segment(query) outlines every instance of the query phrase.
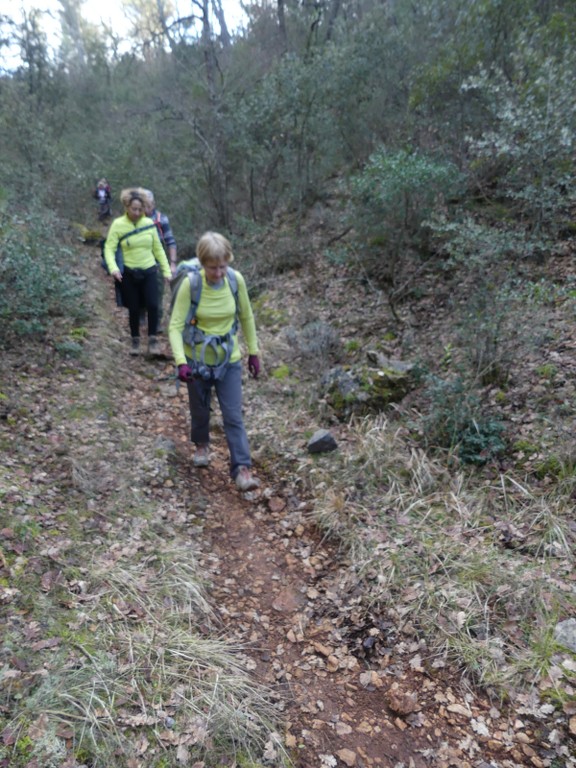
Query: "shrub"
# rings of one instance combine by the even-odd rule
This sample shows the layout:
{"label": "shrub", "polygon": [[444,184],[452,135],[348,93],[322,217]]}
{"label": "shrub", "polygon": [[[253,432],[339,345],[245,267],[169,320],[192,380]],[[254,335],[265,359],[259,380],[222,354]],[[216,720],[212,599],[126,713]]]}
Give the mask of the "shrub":
{"label": "shrub", "polygon": [[458,450],[458,456],[463,463],[470,464],[483,465],[490,459],[501,454],[505,449],[506,445],[503,439],[504,425],[497,420],[492,418],[485,418],[481,421],[472,420],[461,432]]}
{"label": "shrub", "polygon": [[[446,198],[454,193],[459,181],[459,175],[455,166],[450,163],[420,154],[404,151],[390,152],[382,146],[372,155],[363,171],[352,180],[352,198],[354,223],[368,247],[365,254],[366,267],[369,274],[378,276],[378,271],[387,268],[394,273],[405,249],[410,248],[422,249],[426,242],[426,230],[423,224],[435,209],[442,206]],[[386,257],[383,264],[382,253]]]}
{"label": "shrub", "polygon": [[332,363],[339,360],[342,355],[342,344],[338,332],[328,323],[321,321],[316,321],[306,325],[299,331],[292,327],[286,329],[286,337],[292,348],[301,360],[304,367],[321,373]]}
{"label": "shrub", "polygon": [[76,318],[80,320],[86,315],[80,301],[81,289],[70,277],[71,252],[58,242],[53,223],[47,216],[36,214],[23,221],[13,216],[0,233],[0,343],[5,345],[11,340],[35,334],[44,335],[56,317]]}
{"label": "shrub", "polygon": [[513,207],[515,218],[521,219],[530,237],[539,237],[543,234],[555,238],[570,219],[574,200],[572,178],[574,143],[574,103],[573,92],[574,53],[571,46],[564,45],[560,56],[542,59],[541,45],[524,40],[518,47],[516,82],[505,73],[494,69],[481,71],[462,85],[462,92],[473,92],[483,99],[492,117],[491,127],[478,136],[469,138],[469,150],[474,159],[473,166],[486,176],[491,168],[490,196],[508,202]]}
{"label": "shrub", "polygon": [[467,360],[472,376],[484,385],[505,383],[514,360],[535,343],[536,337],[545,323],[535,321],[536,315],[527,316],[527,307],[536,309],[544,304],[543,296],[558,295],[549,288],[526,281],[520,272],[511,271],[510,264],[519,260],[524,252],[526,244],[521,232],[503,229],[498,230],[468,218],[450,222],[443,216],[429,222],[443,268],[454,272],[454,278],[461,290],[466,288],[465,298],[453,306],[459,344]]}
{"label": "shrub", "polygon": [[479,399],[476,394],[468,389],[460,378],[448,381],[435,377],[430,377],[426,386],[425,395],[429,402],[429,411],[421,418],[421,429],[426,447],[447,449],[454,452],[463,463],[481,465],[503,452],[506,446],[503,438],[504,426],[499,420],[483,412]]}

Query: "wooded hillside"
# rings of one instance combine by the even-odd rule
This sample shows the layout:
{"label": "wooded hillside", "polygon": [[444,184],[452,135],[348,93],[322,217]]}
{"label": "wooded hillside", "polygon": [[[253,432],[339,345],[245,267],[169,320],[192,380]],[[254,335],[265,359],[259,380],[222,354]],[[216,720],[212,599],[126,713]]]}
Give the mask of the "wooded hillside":
{"label": "wooded hillside", "polygon": [[[434,680],[448,668],[458,680],[531,722],[529,752],[490,732],[485,743],[493,765],[574,766],[576,640],[564,634],[576,621],[573,564],[576,485],[575,405],[576,70],[576,6],[572,0],[257,0],[246,4],[244,26],[231,29],[222,0],[190,0],[189,4],[125,2],[130,33],[89,24],[76,0],[60,0],[58,37],[47,36],[47,18],[38,10],[0,18],[0,212],[0,451],[7,459],[0,473],[0,601],[14,633],[2,646],[1,709],[4,738],[0,766],[111,766],[93,745],[105,740],[119,765],[168,768],[191,756],[197,766],[244,765],[286,766],[308,743],[285,742],[270,760],[266,697],[255,695],[256,741],[216,701],[219,749],[197,743],[191,753],[159,752],[122,763],[115,690],[87,724],[74,731],[74,761],[43,763],[49,750],[28,732],[44,690],[31,672],[45,661],[23,662],[14,649],[24,643],[33,615],[35,641],[50,635],[34,607],[35,589],[44,590],[44,615],[62,607],[61,582],[41,581],[56,511],[36,492],[35,439],[46,456],[56,439],[50,486],[62,507],[80,503],[79,553],[92,547],[92,515],[98,520],[96,550],[132,526],[136,508],[154,531],[173,482],[171,459],[146,443],[144,478],[156,489],[141,507],[130,494],[142,479],[132,475],[117,497],[85,475],[88,452],[107,478],[89,400],[108,418],[115,413],[105,369],[121,372],[124,357],[101,358],[120,341],[92,268],[99,261],[98,240],[104,233],[92,191],[103,176],[112,186],[114,216],[120,214],[119,190],[132,185],[153,189],[159,209],[169,214],[181,258],[190,257],[201,232],[211,228],[228,235],[248,285],[260,334],[265,373],[249,407],[257,468],[269,484],[257,501],[275,515],[277,546],[290,504],[302,504],[307,542],[329,542],[334,549],[318,568],[322,597],[309,613],[310,623],[331,623],[343,656],[386,678],[394,648],[411,648],[421,673]],[[101,661],[95,638],[58,620],[58,638],[72,649],[61,669]],[[307,441],[318,428],[332,431],[339,450],[315,457],[306,452]],[[108,661],[124,656],[102,617],[92,620]],[[146,616],[175,607],[160,589],[142,609]],[[164,368],[136,372],[161,389],[172,374],[169,360]],[[78,387],[94,373],[94,384],[76,406],[65,382]],[[81,596],[85,580],[69,562],[63,577]],[[198,524],[197,512],[178,517],[179,534]],[[43,409],[42,375],[59,394]],[[138,690],[148,707],[155,694],[147,678]],[[188,601],[209,614],[201,586]],[[60,475],[69,454],[72,497]],[[223,650],[215,669],[238,670]],[[135,451],[136,438],[122,447],[127,469]],[[35,519],[27,498],[49,506]],[[119,530],[105,527],[126,507]],[[137,406],[125,409],[145,432]],[[231,699],[247,694],[243,677]],[[105,444],[122,443],[111,427]],[[76,592],[65,608],[80,611]],[[196,578],[185,568],[178,583]]]}

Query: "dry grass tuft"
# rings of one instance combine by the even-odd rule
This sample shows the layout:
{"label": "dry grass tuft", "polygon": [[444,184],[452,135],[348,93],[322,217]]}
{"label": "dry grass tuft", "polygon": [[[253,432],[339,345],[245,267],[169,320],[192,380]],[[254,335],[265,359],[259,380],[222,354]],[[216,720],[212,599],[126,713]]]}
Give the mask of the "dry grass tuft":
{"label": "dry grass tuft", "polygon": [[347,550],[355,576],[350,583],[362,582],[364,610],[386,612],[405,633],[426,640],[431,658],[450,660],[475,682],[502,690],[509,685],[524,686],[542,678],[552,662],[555,644],[541,640],[550,637],[555,623],[576,608],[576,601],[564,578],[571,569],[574,540],[571,498],[556,490],[537,494],[510,477],[502,477],[497,485],[475,487],[464,474],[453,476],[422,453],[411,448],[403,432],[383,418],[358,422],[354,428],[354,449],[302,467],[315,498],[314,518],[324,530]]}
{"label": "dry grass tuft", "polygon": [[[270,690],[255,685],[246,668],[241,648],[216,639],[217,622],[202,589],[194,562],[186,551],[165,548],[156,555],[112,563],[107,549],[95,554],[89,572],[92,578],[81,623],[70,636],[70,645],[77,650],[73,657],[65,653],[51,662],[50,671],[27,699],[26,706],[10,725],[21,742],[33,722],[37,724],[33,752],[47,767],[63,753],[63,732],[74,739],[76,753],[90,755],[90,765],[103,768],[136,757],[153,764],[162,756],[164,767],[206,761],[206,765],[217,765],[219,760],[236,758],[257,766],[267,755],[281,765],[288,762],[271,717],[276,697]],[[198,626],[213,627],[208,637],[200,636]]]}

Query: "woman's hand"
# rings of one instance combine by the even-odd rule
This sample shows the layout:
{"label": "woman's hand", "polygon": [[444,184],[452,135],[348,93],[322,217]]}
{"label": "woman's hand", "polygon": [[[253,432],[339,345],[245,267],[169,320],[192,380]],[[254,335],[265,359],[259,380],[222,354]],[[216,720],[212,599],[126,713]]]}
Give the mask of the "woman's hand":
{"label": "woman's hand", "polygon": [[120,271],[118,270],[115,271],[111,273],[113,278],[118,282],[122,282],[122,275]]}
{"label": "woman's hand", "polygon": [[257,379],[260,371],[260,364],[259,359],[257,355],[249,355],[248,362],[248,367],[249,373],[252,378]]}
{"label": "woman's hand", "polygon": [[193,374],[192,370],[188,364],[182,364],[178,366],[178,371],[177,375],[179,380],[183,382],[193,381]]}

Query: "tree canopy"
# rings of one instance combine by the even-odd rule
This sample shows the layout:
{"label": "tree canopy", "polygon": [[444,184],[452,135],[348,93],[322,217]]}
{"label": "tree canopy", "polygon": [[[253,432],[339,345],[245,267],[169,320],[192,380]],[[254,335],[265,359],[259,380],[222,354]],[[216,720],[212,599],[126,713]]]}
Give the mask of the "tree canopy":
{"label": "tree canopy", "polygon": [[321,197],[335,176],[345,181],[365,169],[373,176],[375,158],[404,152],[461,169],[465,180],[461,199],[489,198],[510,207],[529,235],[545,236],[563,226],[572,196],[574,133],[575,9],[571,2],[527,0],[512,4],[496,0],[425,0],[416,6],[406,0],[384,3],[367,0],[310,3],[287,0],[246,4],[247,25],[232,31],[221,0],[192,0],[182,16],[169,1],[146,5],[134,0],[124,3],[131,30],[125,41],[116,30],[88,23],[82,16],[82,3],[60,0],[58,42],[48,39],[42,11],[30,10],[18,21],[1,17],[1,44],[8,66],[1,77],[0,137],[8,151],[0,172],[0,182],[9,198],[27,206],[33,199],[54,204],[67,216],[78,217],[85,210],[88,191],[96,178],[106,174],[114,188],[139,181],[154,189],[180,231],[191,237],[209,224],[233,230],[246,220],[266,226],[280,210],[300,209]]}

